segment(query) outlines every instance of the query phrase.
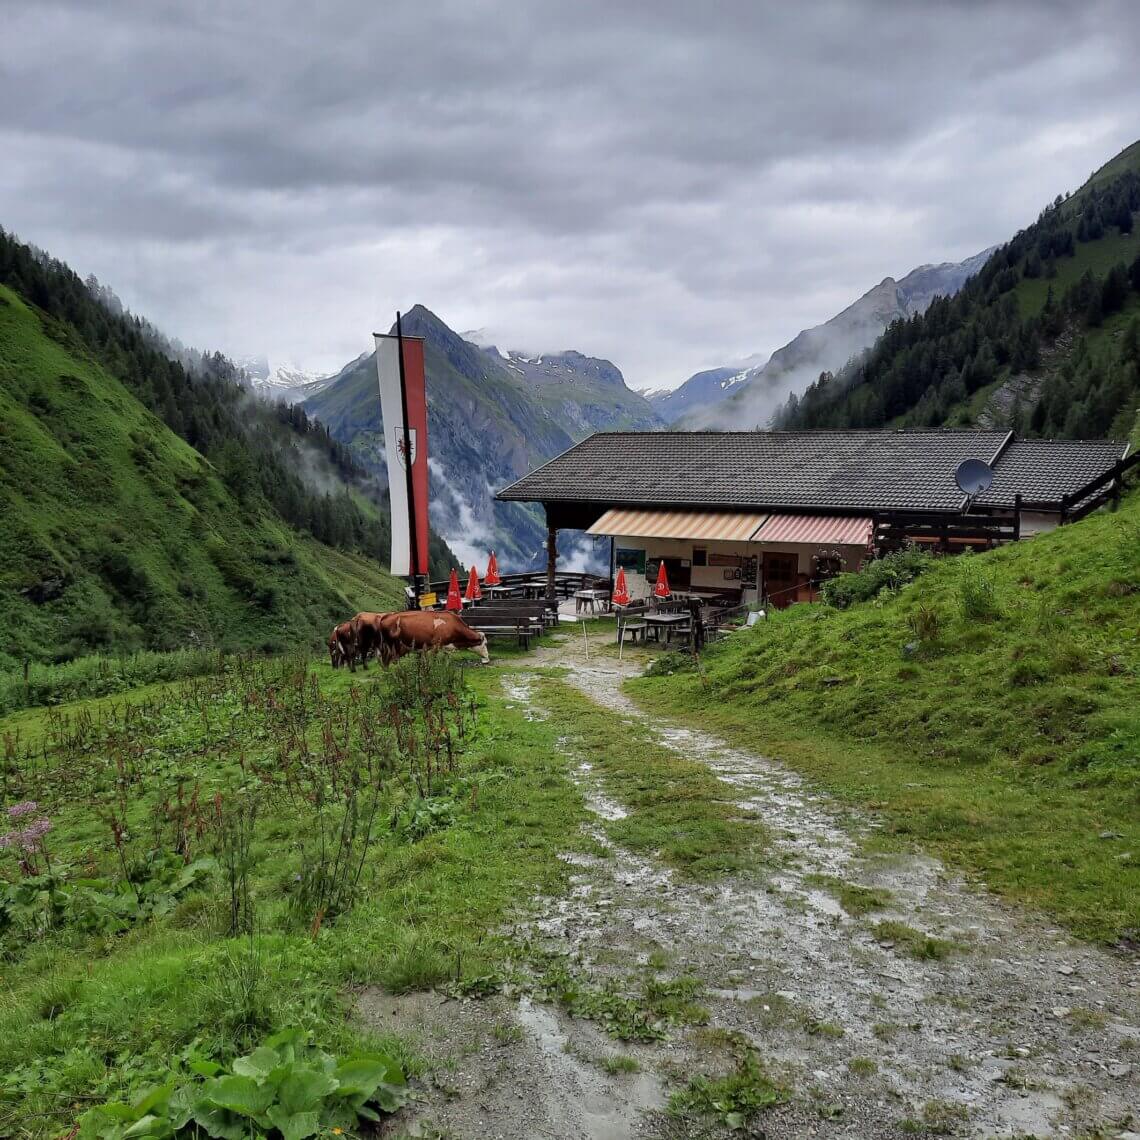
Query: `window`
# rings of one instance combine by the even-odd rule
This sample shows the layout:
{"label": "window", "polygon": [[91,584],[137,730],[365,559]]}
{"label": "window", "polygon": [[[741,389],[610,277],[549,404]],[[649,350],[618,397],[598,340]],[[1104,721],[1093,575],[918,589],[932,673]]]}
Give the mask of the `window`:
{"label": "window", "polygon": [[693,547],[692,565],[695,567],[705,567],[708,565],[707,556],[707,548],[703,547]]}

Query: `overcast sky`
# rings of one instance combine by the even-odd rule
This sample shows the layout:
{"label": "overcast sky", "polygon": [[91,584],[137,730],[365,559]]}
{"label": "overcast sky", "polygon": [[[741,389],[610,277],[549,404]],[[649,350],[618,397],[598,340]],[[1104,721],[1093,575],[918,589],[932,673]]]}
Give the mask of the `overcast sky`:
{"label": "overcast sky", "polygon": [[1140,132],[1140,5],[1120,3],[863,3],[529,2],[320,3],[0,0],[0,224],[111,285],[130,307],[186,343],[332,371],[364,349],[399,309],[422,301],[455,329],[487,328],[502,347],[579,350],[615,360],[633,386],[673,386],[695,370],[779,347],[800,329],[828,318],[887,275],[899,277],[920,263],[961,259],[1013,234],[1059,191],[1072,189]]}

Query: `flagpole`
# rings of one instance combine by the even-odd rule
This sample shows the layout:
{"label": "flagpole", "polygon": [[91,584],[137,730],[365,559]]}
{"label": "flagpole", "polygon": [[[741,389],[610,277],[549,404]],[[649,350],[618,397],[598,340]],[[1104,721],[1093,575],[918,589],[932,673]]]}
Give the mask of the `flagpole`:
{"label": "flagpole", "polygon": [[410,427],[403,345],[401,315],[398,310],[396,317],[397,349],[403,421],[403,437],[409,520],[410,552],[409,567],[413,592],[417,610],[419,607],[420,583],[417,528],[415,491],[413,473],[413,446]]}

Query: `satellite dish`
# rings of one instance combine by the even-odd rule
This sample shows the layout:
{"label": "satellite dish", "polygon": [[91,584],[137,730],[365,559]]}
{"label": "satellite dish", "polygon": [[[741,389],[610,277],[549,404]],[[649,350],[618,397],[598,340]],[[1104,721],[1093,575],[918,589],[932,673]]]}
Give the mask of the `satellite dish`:
{"label": "satellite dish", "polygon": [[991,485],[993,481],[993,471],[987,463],[979,459],[969,458],[960,463],[955,472],[955,480],[958,487],[965,495],[972,498],[986,491]]}

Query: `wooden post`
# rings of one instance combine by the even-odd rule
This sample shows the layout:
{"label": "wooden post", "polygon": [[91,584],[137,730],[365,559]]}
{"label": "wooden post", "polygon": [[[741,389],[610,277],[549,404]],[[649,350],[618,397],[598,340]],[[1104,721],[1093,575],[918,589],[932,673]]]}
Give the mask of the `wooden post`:
{"label": "wooden post", "polygon": [[557,610],[556,585],[556,567],[557,551],[556,547],[557,529],[548,522],[546,600],[549,607]]}
{"label": "wooden post", "polygon": [[1022,496],[1020,492],[1015,494],[1014,501],[1013,538],[1015,542],[1020,540],[1021,530]]}

